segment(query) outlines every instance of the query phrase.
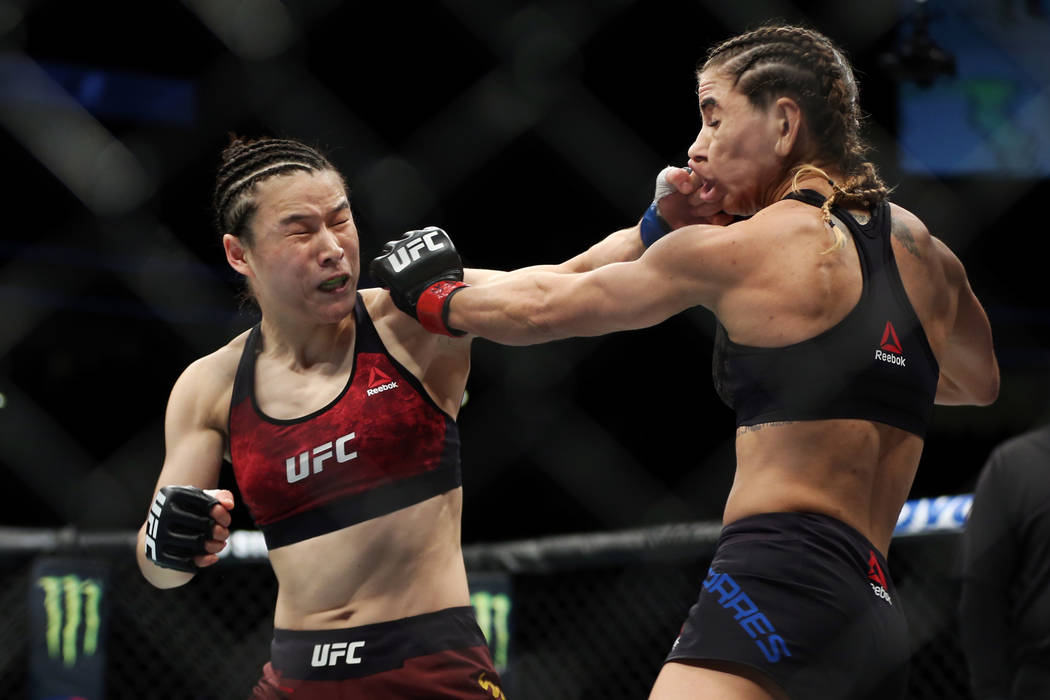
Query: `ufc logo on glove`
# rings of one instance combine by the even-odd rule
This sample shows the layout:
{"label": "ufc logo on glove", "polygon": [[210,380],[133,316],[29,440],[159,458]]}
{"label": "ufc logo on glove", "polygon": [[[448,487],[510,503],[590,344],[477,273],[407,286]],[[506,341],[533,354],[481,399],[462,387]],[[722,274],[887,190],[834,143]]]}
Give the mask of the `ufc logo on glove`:
{"label": "ufc logo on glove", "polygon": [[436,229],[426,233],[422,236],[410,240],[404,245],[395,249],[389,256],[391,268],[396,272],[400,272],[421,257],[421,250],[424,246],[431,251],[438,251],[445,247],[444,243],[433,240],[443,234],[440,230]]}

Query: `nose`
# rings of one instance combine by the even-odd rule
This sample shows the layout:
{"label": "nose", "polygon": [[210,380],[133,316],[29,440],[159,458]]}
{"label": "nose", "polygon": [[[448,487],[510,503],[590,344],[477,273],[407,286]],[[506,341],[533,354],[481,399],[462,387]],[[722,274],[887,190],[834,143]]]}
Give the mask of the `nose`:
{"label": "nose", "polygon": [[707,138],[703,129],[698,132],[696,139],[687,151],[689,161],[689,165],[695,169],[697,165],[707,160]]}
{"label": "nose", "polygon": [[329,228],[326,226],[318,233],[319,249],[319,261],[322,266],[328,266],[337,263],[342,260],[345,254],[342,244],[338,236]]}

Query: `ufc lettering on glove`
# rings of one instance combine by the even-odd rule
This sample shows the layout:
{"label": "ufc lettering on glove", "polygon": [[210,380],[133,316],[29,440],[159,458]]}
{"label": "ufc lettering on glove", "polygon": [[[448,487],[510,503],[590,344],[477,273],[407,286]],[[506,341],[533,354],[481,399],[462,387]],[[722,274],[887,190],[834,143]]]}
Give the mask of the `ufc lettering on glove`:
{"label": "ufc lettering on glove", "polygon": [[427,230],[423,235],[409,240],[401,246],[395,248],[390,254],[390,265],[394,272],[400,272],[421,258],[424,249],[434,252],[444,249],[448,246],[440,239],[448,237],[439,229]]}
{"label": "ufc lettering on glove", "polygon": [[187,486],[165,486],[159,490],[150,509],[146,525],[145,556],[159,566],[187,572],[196,572],[198,568],[193,561],[194,556],[208,553],[204,544],[211,538],[215,522],[210,514],[211,508],[220,502],[197,487]]}
{"label": "ufc lettering on glove", "polygon": [[435,226],[405,233],[400,239],[387,242],[381,254],[373,260],[369,268],[372,275],[390,292],[391,298],[398,309],[415,318],[430,332],[453,336],[464,335],[463,331],[447,327],[448,301],[455,292],[464,287],[462,262],[446,232]]}

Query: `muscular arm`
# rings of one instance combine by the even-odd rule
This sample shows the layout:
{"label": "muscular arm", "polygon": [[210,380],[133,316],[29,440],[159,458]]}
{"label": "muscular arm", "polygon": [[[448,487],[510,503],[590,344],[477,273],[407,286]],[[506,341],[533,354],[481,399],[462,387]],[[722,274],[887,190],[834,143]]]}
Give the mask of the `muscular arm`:
{"label": "muscular arm", "polygon": [[659,241],[635,261],[610,263],[586,272],[562,273],[542,268],[527,268],[502,275],[486,283],[461,290],[450,302],[449,325],[507,345],[524,345],[577,336],[591,336],[652,326],[689,307],[714,304],[727,281],[727,272],[734,267],[723,253],[734,237],[726,228],[714,226],[695,226],[679,230]]}
{"label": "muscular arm", "polygon": [[591,271],[612,263],[637,260],[645,251],[640,235],[638,225],[628,228],[622,229],[611,234],[580,254],[558,265],[550,266],[550,271],[565,274]]}
{"label": "muscular arm", "polygon": [[[688,169],[669,166],[657,176],[657,191],[662,215],[674,229],[692,225],[718,224],[727,226],[734,218],[721,211],[721,200],[705,201],[700,198],[699,189],[702,179]],[[583,252],[560,264],[530,267],[526,269],[565,274],[588,272],[612,263],[635,261],[645,252],[638,223],[633,226],[613,232]]]}
{"label": "muscular arm", "polygon": [[[209,405],[215,394],[213,373],[207,371],[203,360],[189,367],[177,381],[170,396],[165,421],[166,457],[154,492],[167,485],[187,485],[205,489],[214,489],[218,482],[224,448],[223,434],[213,425],[214,405]],[[146,557],[144,544],[146,527],[145,522],[137,535],[137,562],[144,577],[157,588],[169,588],[183,585],[193,578],[194,574],[160,567]],[[211,491],[221,504],[213,507],[211,515],[217,522],[211,541],[206,544],[209,554],[197,557],[195,561],[198,566],[208,566],[218,560],[216,553],[223,548],[231,519],[228,511],[233,507],[233,495],[228,491]]]}
{"label": "muscular arm", "polygon": [[955,313],[947,334],[946,350],[939,359],[940,377],[935,402],[944,405],[988,405],[998,397],[1000,379],[999,368],[995,354],[990,324],[982,306],[972,290],[961,262],[941,241],[934,239],[937,250],[943,261],[946,279],[956,298]]}
{"label": "muscular arm", "polygon": [[[587,272],[612,263],[633,261],[639,258],[645,250],[640,237],[638,226],[613,232],[587,250],[559,264],[534,265],[516,270],[514,274],[536,273],[569,274]],[[469,268],[464,270],[464,281],[472,285],[478,285],[508,274],[507,272],[487,269]]]}

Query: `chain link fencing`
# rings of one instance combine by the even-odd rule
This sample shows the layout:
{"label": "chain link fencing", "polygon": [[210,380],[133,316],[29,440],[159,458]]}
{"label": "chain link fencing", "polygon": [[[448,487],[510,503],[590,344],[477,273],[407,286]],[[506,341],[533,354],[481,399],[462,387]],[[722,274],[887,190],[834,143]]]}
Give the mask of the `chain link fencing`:
{"label": "chain link fencing", "polygon": [[[634,700],[645,698],[706,574],[719,529],[718,523],[692,523],[624,531],[581,534],[464,547],[474,602],[511,700]],[[64,607],[51,612],[58,620],[28,610],[29,594],[41,583],[34,579],[34,564],[55,553],[106,565],[108,609],[104,647],[105,698],[246,698],[268,658],[277,581],[254,541],[258,532],[236,532],[231,555],[184,587],[161,591],[150,586],[139,573],[132,552],[133,534],[110,537],[107,545],[71,537],[29,540],[25,532],[9,531],[0,537],[5,565],[0,580],[0,604],[8,613],[0,624],[0,698],[33,699],[30,672],[31,640],[47,632],[32,625],[67,628],[84,622],[71,623]],[[955,613],[959,587],[953,571],[960,528],[946,527],[944,517],[936,528],[896,536],[888,559],[911,631],[913,651],[908,700],[969,700],[966,666],[958,641]],[[79,659],[90,655],[83,636],[74,631],[61,641],[74,647],[55,651]],[[509,605],[491,605],[501,595]]]}

